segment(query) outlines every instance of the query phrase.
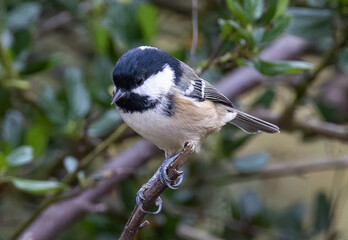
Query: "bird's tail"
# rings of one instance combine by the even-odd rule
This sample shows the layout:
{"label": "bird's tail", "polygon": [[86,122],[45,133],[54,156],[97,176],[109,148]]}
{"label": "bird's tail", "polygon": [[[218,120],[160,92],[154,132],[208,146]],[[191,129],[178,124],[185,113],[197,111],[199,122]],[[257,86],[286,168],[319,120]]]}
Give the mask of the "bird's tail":
{"label": "bird's tail", "polygon": [[237,115],[232,121],[228,122],[234,125],[248,133],[254,134],[260,132],[260,131],[268,133],[279,133],[279,127],[275,125],[248,114],[240,111],[238,110],[233,110],[237,112]]}

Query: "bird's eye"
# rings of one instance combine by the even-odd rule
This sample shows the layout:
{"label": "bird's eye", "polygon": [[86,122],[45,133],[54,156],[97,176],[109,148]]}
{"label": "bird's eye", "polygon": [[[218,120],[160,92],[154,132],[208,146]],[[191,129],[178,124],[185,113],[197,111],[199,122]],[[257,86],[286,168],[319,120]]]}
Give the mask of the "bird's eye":
{"label": "bird's eye", "polygon": [[138,79],[136,83],[138,86],[142,84],[144,81],[144,80],[145,79],[142,78]]}

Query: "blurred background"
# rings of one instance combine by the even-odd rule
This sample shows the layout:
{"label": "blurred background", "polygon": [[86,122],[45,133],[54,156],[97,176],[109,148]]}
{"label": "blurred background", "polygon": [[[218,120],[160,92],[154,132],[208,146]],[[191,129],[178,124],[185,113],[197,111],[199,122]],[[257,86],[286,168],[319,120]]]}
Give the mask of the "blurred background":
{"label": "blurred background", "polygon": [[1,0],[0,8],[0,239],[51,239],[102,240],[117,239],[134,207],[136,192],[153,174],[164,158],[163,154],[124,125],[114,107],[110,106],[112,87],[111,73],[118,58],[126,51],[134,46],[147,45],[158,47],[194,67],[199,74],[232,99],[239,108],[279,125],[282,133],[274,135],[261,134],[249,135],[231,126],[224,127],[222,131],[211,136],[204,142],[200,153],[192,155],[184,167],[185,179],[178,191],[166,190],[162,196],[164,204],[161,214],[146,216],[151,224],[140,231],[137,239],[239,239],[348,239],[348,209],[346,205],[348,182],[345,172],[348,165],[348,58],[347,37],[348,2],[344,0],[191,0],[155,0],[151,1],[121,0],[53,0],[49,1]]}

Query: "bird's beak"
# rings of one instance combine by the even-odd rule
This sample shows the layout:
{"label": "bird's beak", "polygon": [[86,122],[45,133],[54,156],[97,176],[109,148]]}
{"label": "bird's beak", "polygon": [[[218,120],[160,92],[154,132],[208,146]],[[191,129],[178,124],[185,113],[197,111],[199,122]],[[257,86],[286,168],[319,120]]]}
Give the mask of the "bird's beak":
{"label": "bird's beak", "polygon": [[113,95],[111,105],[115,104],[115,102],[116,102],[126,94],[119,89],[117,89],[115,88],[113,92]]}

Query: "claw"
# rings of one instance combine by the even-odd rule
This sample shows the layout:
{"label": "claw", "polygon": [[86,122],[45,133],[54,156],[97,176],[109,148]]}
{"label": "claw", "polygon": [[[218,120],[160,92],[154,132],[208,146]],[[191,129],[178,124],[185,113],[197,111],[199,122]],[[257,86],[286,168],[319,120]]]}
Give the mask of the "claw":
{"label": "claw", "polygon": [[170,179],[167,173],[167,169],[172,162],[181,154],[179,153],[170,158],[166,159],[165,160],[162,164],[159,169],[160,179],[163,184],[172,189],[177,189],[178,186],[182,183],[183,179],[183,172],[181,171],[176,170],[179,175],[179,177],[175,180]]}
{"label": "claw", "polygon": [[162,200],[159,196],[156,200],[155,205],[159,207],[158,208],[157,210],[153,212],[144,210],[142,200],[145,200],[144,193],[146,189],[147,191],[148,185],[146,184],[142,186],[138,192],[136,198],[136,203],[141,211],[148,214],[157,214],[161,211],[162,207]]}

